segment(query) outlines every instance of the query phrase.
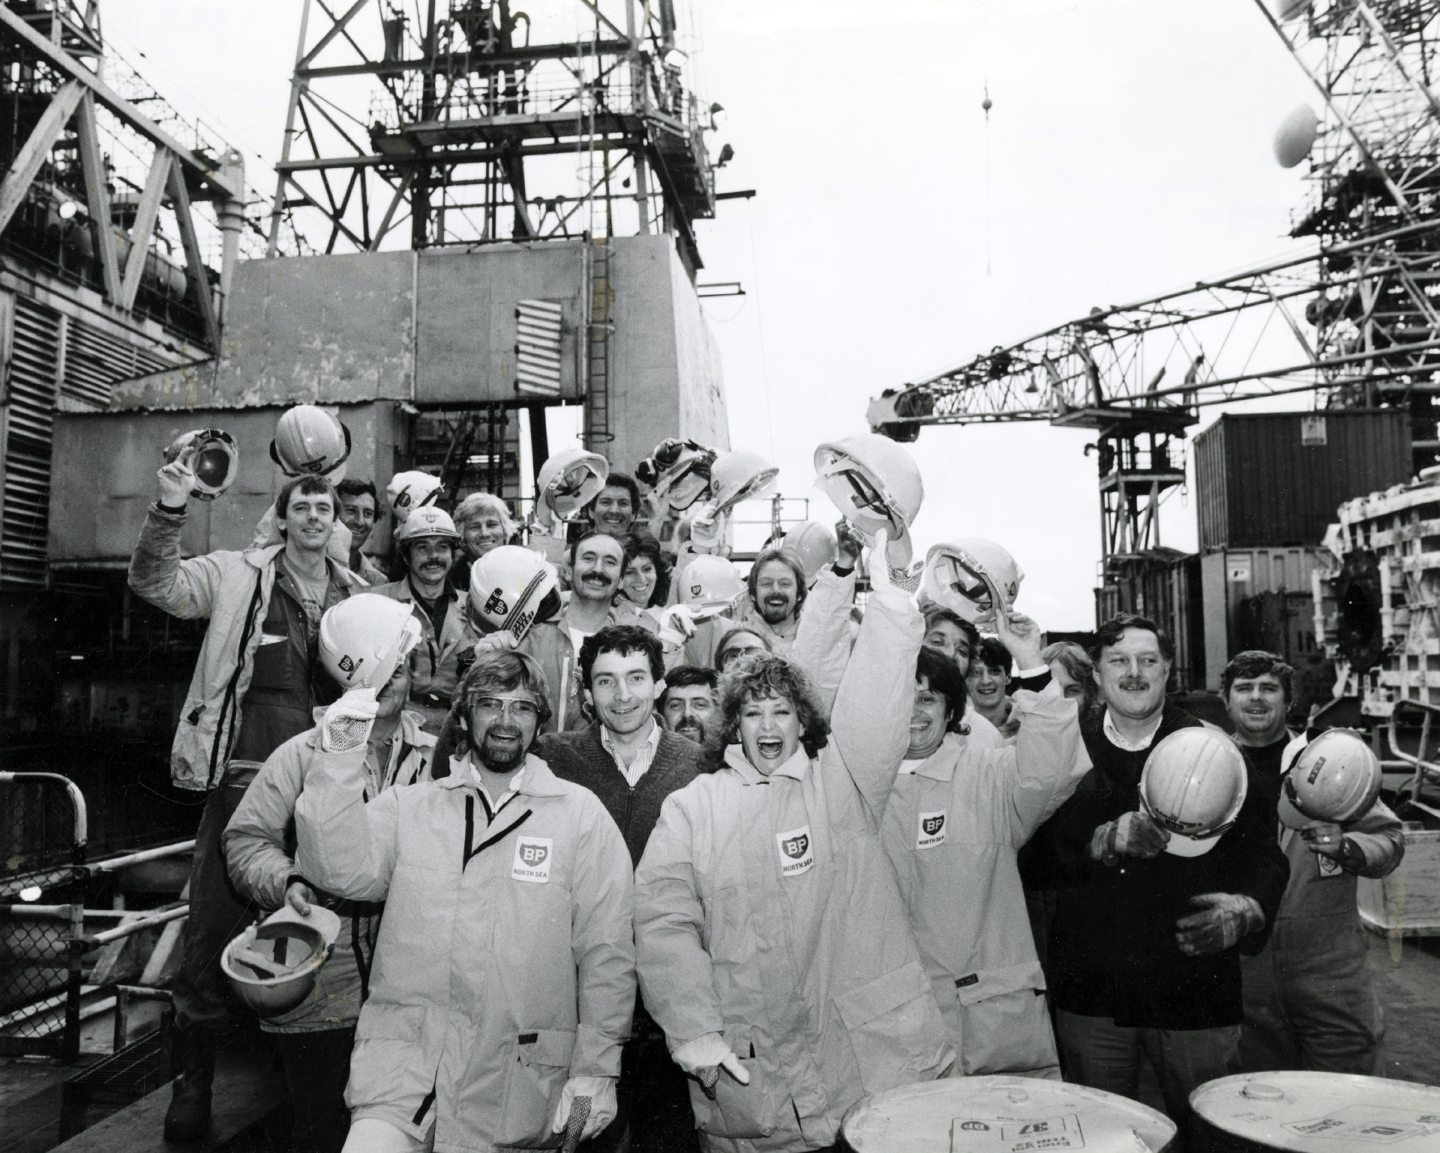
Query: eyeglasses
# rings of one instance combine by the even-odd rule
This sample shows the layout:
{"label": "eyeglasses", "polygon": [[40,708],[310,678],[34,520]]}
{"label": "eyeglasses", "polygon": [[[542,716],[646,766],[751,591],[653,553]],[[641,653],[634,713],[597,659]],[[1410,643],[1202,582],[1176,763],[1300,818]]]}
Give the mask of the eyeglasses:
{"label": "eyeglasses", "polygon": [[490,717],[498,717],[506,714],[518,721],[538,719],[539,708],[536,702],[529,698],[482,696],[475,700],[472,711]]}

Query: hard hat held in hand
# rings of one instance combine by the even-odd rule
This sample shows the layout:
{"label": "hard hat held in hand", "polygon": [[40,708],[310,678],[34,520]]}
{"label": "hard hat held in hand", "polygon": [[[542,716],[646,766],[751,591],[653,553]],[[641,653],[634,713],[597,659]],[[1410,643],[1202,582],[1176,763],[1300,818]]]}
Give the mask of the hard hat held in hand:
{"label": "hard hat held in hand", "polygon": [[759,454],[745,451],[731,451],[718,454],[711,468],[710,496],[717,516],[725,514],[744,499],[760,499],[771,495],[779,469]]}
{"label": "hard hat held in hand", "polygon": [[577,518],[585,507],[599,495],[608,476],[609,466],[604,457],[581,449],[567,449],[548,458],[541,467],[536,482],[536,517],[542,524],[549,528],[555,521],[568,522]]}
{"label": "hard hat held in hand", "polygon": [[1363,737],[1352,730],[1329,729],[1311,740],[1299,753],[1283,780],[1278,807],[1280,821],[1291,829],[1300,829],[1315,821],[1343,824],[1357,819],[1370,809],[1379,795],[1382,779],[1379,761]]}
{"label": "hard hat held in hand", "polygon": [[995,542],[982,538],[963,538],[933,546],[928,550],[920,590],[921,597],[952,611],[977,627],[994,624],[996,617],[995,604],[985,578],[989,579],[999,591],[1005,603],[1001,607],[1008,614],[1016,601],[1024,573],[1011,554]]}
{"label": "hard hat held in hand", "polygon": [[876,531],[884,529],[893,545],[909,548],[909,529],[923,503],[924,489],[920,471],[909,452],[895,442],[879,434],[867,433],[820,445],[813,454],[818,486],[844,516],[873,546]]}
{"label": "hard hat held in hand", "polygon": [[180,461],[192,470],[195,480],[191,493],[200,500],[212,500],[221,495],[233,484],[238,474],[239,462],[238,448],[233,438],[221,429],[195,429],[180,435],[163,451],[166,463]]}
{"label": "hard hat held in hand", "polygon": [[823,569],[838,558],[838,542],[836,534],[830,526],[817,521],[803,521],[789,527],[779,543],[779,548],[796,556],[799,560],[805,573],[807,584],[812,584]]}
{"label": "hard hat held in hand", "polygon": [[412,470],[394,474],[385,491],[386,501],[397,525],[403,524],[413,509],[432,505],[441,495],[442,483],[438,478],[422,471]]}
{"label": "hard hat held in hand", "polygon": [[1225,734],[1205,727],[1190,727],[1176,731],[1155,744],[1145,762],[1139,788],[1141,809],[1171,835],[1164,851],[1174,855],[1190,857],[1205,855],[1234,824],[1247,795],[1248,779],[1243,754]]}
{"label": "hard hat held in hand", "polygon": [[329,956],[341,929],[341,919],[333,912],[312,903],[309,915],[302,915],[287,906],[235,937],[221,953],[221,967],[238,998],[261,1018],[270,1018],[287,1012],[301,1004],[315,984],[317,973]]}
{"label": "hard hat held in hand", "polygon": [[702,555],[694,558],[683,570],[678,588],[680,600],[699,621],[720,615],[734,616],[747,589],[733,564],[720,556]]}
{"label": "hard hat held in hand", "polygon": [[411,510],[407,518],[396,530],[393,538],[396,544],[402,547],[412,541],[423,539],[444,539],[457,543],[462,539],[449,513],[431,504]]}
{"label": "hard hat held in hand", "polygon": [[532,550],[518,546],[502,545],[485,554],[471,565],[467,612],[472,624],[484,634],[507,629],[519,640],[523,638],[535,621],[547,619],[557,611],[560,603],[558,579],[555,568]]}
{"label": "hard hat held in hand", "polygon": [[691,442],[682,442],[676,451],[661,453],[663,445],[658,447],[655,455],[642,464],[652,464],[653,486],[652,495],[657,505],[665,505],[677,513],[689,508],[710,491],[713,465],[717,458],[716,452]]}
{"label": "hard hat held in hand", "polygon": [[349,431],[337,417],[313,405],[295,405],[280,416],[270,448],[271,458],[287,476],[320,475],[337,484],[345,475],[345,463],[352,450]]}
{"label": "hard hat held in hand", "polygon": [[399,664],[423,637],[423,630],[410,605],[376,593],[361,593],[348,598],[326,610],[321,619],[318,646],[322,667],[344,691],[367,687],[377,693],[383,690]]}

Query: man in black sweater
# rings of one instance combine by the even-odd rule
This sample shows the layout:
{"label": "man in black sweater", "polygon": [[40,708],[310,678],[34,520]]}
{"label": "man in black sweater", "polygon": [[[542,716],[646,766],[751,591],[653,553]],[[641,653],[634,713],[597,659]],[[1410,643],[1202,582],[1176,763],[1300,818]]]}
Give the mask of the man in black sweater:
{"label": "man in black sweater", "polygon": [[1059,890],[1050,951],[1057,1040],[1066,1080],[1135,1097],[1142,1054],[1154,1068],[1167,1108],[1186,1141],[1191,1122],[1187,1096],[1199,1084],[1227,1073],[1242,1019],[1240,948],[1258,949],[1273,922],[1289,873],[1260,790],[1251,786],[1234,825],[1207,851],[1191,857],[1167,853],[1168,833],[1144,812],[1138,795],[1141,774],[1152,747],[1173,731],[1202,723],[1165,700],[1173,650],[1166,635],[1149,620],[1123,613],[1098,629],[1091,652],[1105,707],[1102,717],[1081,729],[1095,767],[1042,831],[1046,871]]}
{"label": "man in black sweater", "polygon": [[[664,687],[661,643],[656,636],[639,626],[611,625],[584,639],[580,652],[580,672],[586,703],[597,718],[587,729],[544,735],[534,749],[558,777],[583,785],[597,795],[617,824],[637,865],[666,798],[705,770],[705,752],[696,742],[664,729],[654,716],[655,703]],[[623,1050],[618,1117],[592,1144],[593,1150],[620,1153],[626,1150],[683,1151],[698,1149],[685,1078],[671,1060],[662,1033],[640,1006],[637,1010],[634,1037]]]}

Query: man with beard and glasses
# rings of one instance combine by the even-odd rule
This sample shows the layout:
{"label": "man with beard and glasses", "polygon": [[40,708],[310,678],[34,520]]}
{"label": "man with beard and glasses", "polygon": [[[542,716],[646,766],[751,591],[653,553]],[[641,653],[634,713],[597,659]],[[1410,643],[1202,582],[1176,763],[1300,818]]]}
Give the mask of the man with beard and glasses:
{"label": "man with beard and glasses", "polygon": [[1290,876],[1271,937],[1263,950],[1242,960],[1244,1018],[1234,1072],[1298,1069],[1365,1075],[1375,1074],[1384,1023],[1367,963],[1368,945],[1357,911],[1355,876],[1382,877],[1396,869],[1404,855],[1402,823],[1380,799],[1342,825],[1315,822],[1300,830],[1278,824],[1277,811],[1283,775],[1307,742],[1286,730],[1286,715],[1292,700],[1294,670],[1276,654],[1251,649],[1235,656],[1222,673],[1222,692],[1235,730],[1234,739],[1252,768],[1252,779],[1266,794],[1266,811],[1290,866]]}
{"label": "man with beard and glasses", "polygon": [[762,551],[754,562],[748,577],[748,605],[740,622],[766,639],[775,655],[788,656],[793,647],[799,623],[799,616],[807,594],[807,584],[802,564],[795,556],[781,549],[770,548]]}
{"label": "man with beard and glasses", "polygon": [[455,694],[451,715],[464,751],[450,758],[448,776],[366,798],[365,750],[376,701],[352,691],[325,713],[319,750],[296,806],[297,866],[303,881],[340,897],[387,902],[375,949],[369,998],[361,1011],[346,1097],[353,1115],[346,1151],[555,1146],[580,1098],[590,1106],[582,1136],[597,1134],[614,1118],[622,1042],[629,1032],[635,997],[631,864],[619,831],[593,792],[558,778],[531,749],[548,709],[544,672],[526,653],[488,651],[479,654]]}
{"label": "man with beard and glasses", "polygon": [[714,731],[718,731],[718,673],[712,668],[684,666],[670,670],[666,675],[664,692],[660,696],[657,711],[663,725],[668,731],[688,738],[703,746]]}
{"label": "man with beard and glasses", "polygon": [[1203,847],[1166,829],[1143,808],[1138,785],[1151,750],[1170,734],[1202,723],[1165,699],[1174,648],[1159,627],[1143,617],[1120,613],[1097,629],[1091,651],[1104,708],[1101,716],[1082,720],[1082,734],[1094,768],[1032,842],[1031,864],[1041,867],[1058,891],[1048,953],[1057,1042],[1066,1080],[1135,1098],[1142,1056],[1154,1068],[1167,1111],[1180,1128],[1182,1142],[1193,1138],[1188,1094],[1204,1082],[1226,1074],[1237,1044],[1242,1016],[1240,948],[1259,949],[1273,924],[1290,869],[1275,839],[1273,806],[1268,815],[1262,790],[1250,787],[1229,831]]}
{"label": "man with beard and glasses", "polygon": [[450,710],[453,692],[470,658],[477,637],[467,621],[461,594],[451,587],[447,579],[456,559],[461,538],[449,514],[431,504],[414,509],[395,532],[396,546],[406,566],[405,577],[372,590],[378,594],[411,605],[424,630],[423,640],[410,655],[411,684],[410,697],[411,707],[424,714],[426,732],[438,734]]}
{"label": "man with beard and glasses", "polygon": [[[586,702],[597,719],[589,728],[540,737],[536,750],[559,778],[581,784],[598,796],[620,829],[634,862],[638,864],[666,798],[703,773],[705,754],[695,742],[662,728],[655,719],[655,700],[664,684],[662,645],[657,637],[637,626],[608,626],[585,640],[580,652],[580,671]],[[632,1040],[625,1047],[619,1119],[597,1144],[595,1149],[677,1151],[696,1148],[685,1079],[669,1058],[663,1035],[642,1007],[638,1008]]]}
{"label": "man with beard and glasses", "polygon": [[580,537],[570,550],[571,587],[558,623],[568,632],[577,656],[585,639],[609,625],[621,624],[638,626],[654,633],[658,628],[652,618],[642,618],[628,602],[616,602],[625,568],[625,551],[619,539],[604,532],[590,532]]}

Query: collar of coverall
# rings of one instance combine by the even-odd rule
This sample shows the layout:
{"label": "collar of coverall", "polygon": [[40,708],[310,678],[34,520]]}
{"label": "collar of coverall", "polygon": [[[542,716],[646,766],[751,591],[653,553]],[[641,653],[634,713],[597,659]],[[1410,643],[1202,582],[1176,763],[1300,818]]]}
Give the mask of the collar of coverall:
{"label": "collar of coverall", "polygon": [[[762,784],[769,778],[752,765],[746,757],[742,744],[727,745],[724,756],[726,765],[740,775],[745,784]],[[773,770],[769,777],[786,777],[802,782],[811,770],[811,760],[802,745],[784,762]]]}
{"label": "collar of coverall", "polygon": [[[527,753],[523,769],[524,775],[516,791],[519,795],[538,797],[552,797],[565,795],[570,788],[555,776],[546,763],[533,753]],[[462,757],[451,756],[451,773],[437,782],[442,788],[451,789],[473,787],[471,752],[467,751]]]}

